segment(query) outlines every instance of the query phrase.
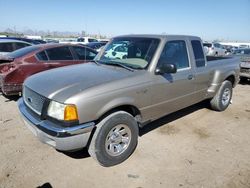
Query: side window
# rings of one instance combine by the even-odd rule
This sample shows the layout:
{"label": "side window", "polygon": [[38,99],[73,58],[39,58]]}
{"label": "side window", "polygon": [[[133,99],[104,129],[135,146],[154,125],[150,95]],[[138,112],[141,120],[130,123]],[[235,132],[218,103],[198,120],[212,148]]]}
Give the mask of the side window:
{"label": "side window", "polygon": [[12,43],[0,43],[0,52],[12,52],[13,50],[13,48]]}
{"label": "side window", "polygon": [[189,68],[189,63],[187,51],[186,45],[185,41],[179,40],[175,40],[177,41],[171,41],[167,42],[163,50],[160,58],[158,63],[161,64],[163,63],[174,64],[177,66],[177,69]]}
{"label": "side window", "polygon": [[49,58],[49,60],[73,60],[73,57],[68,47],[56,47],[58,48],[54,48],[46,50]]}
{"label": "side window", "polygon": [[47,61],[48,59],[47,55],[46,55],[45,51],[43,51],[36,54],[36,55],[39,60],[43,61]]}
{"label": "side window", "polygon": [[196,65],[196,67],[204,67],[205,65],[205,59],[203,49],[201,44],[199,40],[192,40],[191,42],[193,51],[194,53]]}
{"label": "side window", "polygon": [[16,50],[22,48],[29,46],[31,45],[24,43],[15,43],[15,46]]}
{"label": "side window", "polygon": [[78,37],[77,42],[84,42],[85,40],[85,38],[79,38]]}
{"label": "side window", "polygon": [[73,48],[75,51],[77,55],[80,60],[93,60],[96,55],[97,54],[88,49],[83,47],[75,46]]}
{"label": "side window", "polygon": [[98,42],[98,40],[90,38],[89,37],[88,42]]}

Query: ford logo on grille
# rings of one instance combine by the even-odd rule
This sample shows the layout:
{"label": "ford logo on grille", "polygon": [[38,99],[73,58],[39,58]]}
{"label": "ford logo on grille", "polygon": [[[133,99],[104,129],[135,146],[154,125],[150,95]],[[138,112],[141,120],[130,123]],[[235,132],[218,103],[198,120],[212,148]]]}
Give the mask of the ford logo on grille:
{"label": "ford logo on grille", "polygon": [[33,98],[29,97],[27,99],[29,103],[32,103],[32,99]]}

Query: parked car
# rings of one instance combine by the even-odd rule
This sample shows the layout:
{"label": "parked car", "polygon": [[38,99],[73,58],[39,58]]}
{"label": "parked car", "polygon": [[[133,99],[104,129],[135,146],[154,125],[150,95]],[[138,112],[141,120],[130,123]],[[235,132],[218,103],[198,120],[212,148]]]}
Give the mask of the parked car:
{"label": "parked car", "polygon": [[98,42],[98,40],[94,38],[90,37],[81,37],[79,38],[75,39],[77,38],[65,39],[61,41],[60,42],[60,43],[64,43],[77,44],[83,44],[83,45],[93,42]]}
{"label": "parked car", "polygon": [[[118,43],[112,43],[114,44],[110,45],[109,46],[105,51],[105,56],[109,58],[124,59],[127,57],[128,51],[128,44],[126,43],[122,43],[116,44]],[[137,51],[138,52],[139,52],[138,48]]]}
{"label": "parked car", "polygon": [[245,80],[250,79],[250,48],[246,48],[244,49],[240,48],[236,50],[235,49],[234,54],[237,56],[239,56],[241,61],[240,66],[240,78],[241,80]]}
{"label": "parked car", "polygon": [[81,37],[77,39],[77,42],[81,42],[82,44],[86,44],[94,42],[100,42],[96,39],[91,37]]}
{"label": "parked car", "polygon": [[226,49],[224,49],[224,48],[221,44],[217,43],[203,43],[203,45],[205,49],[206,55],[209,56],[225,56],[227,53]]}
{"label": "parked car", "polygon": [[3,37],[1,38],[0,39],[6,39],[17,40],[26,42],[34,45],[40,44],[44,44],[47,42],[40,39],[32,39],[17,37]]}
{"label": "parked car", "polygon": [[110,40],[111,39],[103,38],[98,38],[100,39],[96,39],[100,42],[104,42],[108,43]]}
{"label": "parked car", "polygon": [[46,43],[59,43],[59,40],[51,39],[46,39],[46,41],[45,39]]}
{"label": "parked car", "polygon": [[0,39],[0,55],[5,55],[9,53],[19,49],[22,48],[29,46],[31,46],[31,44],[26,42],[17,40],[5,39]]}
{"label": "parked car", "polygon": [[237,48],[239,49],[235,49],[233,52],[233,54],[238,55],[250,55],[250,48]]}
{"label": "parked car", "polygon": [[106,42],[93,42],[86,44],[87,46],[97,51],[98,53],[100,51],[102,47],[103,47],[108,43]]}
{"label": "parked car", "polygon": [[233,50],[233,46],[231,45],[222,45],[223,47],[226,51],[226,55],[228,55],[232,54]]}
{"label": "parked car", "polygon": [[91,60],[96,56],[97,52],[89,47],[85,47],[80,45],[60,44],[44,44],[42,45],[36,45],[24,48],[11,53],[7,56],[3,57],[2,60],[3,64],[0,65],[0,88],[4,95],[15,95],[19,94],[22,90],[22,85],[25,79],[30,76],[36,73],[50,69],[54,68],[82,63],[85,63]]}
{"label": "parked car", "polygon": [[[223,57],[212,58],[217,60],[207,61],[203,51],[202,43],[199,37],[172,35],[127,35],[114,38],[96,57],[92,63],[61,68],[36,74],[26,79],[23,89],[23,97],[19,99],[18,106],[25,123],[40,140],[59,150],[70,151],[87,147],[91,156],[104,166],[110,166],[118,164],[127,159],[133,152],[137,144],[139,127],[168,114],[204,100],[210,100],[211,108],[217,111],[223,111],[229,106],[232,96],[232,89],[239,81],[239,59],[233,57],[221,58]],[[123,44],[127,44],[126,58],[107,57],[107,51],[119,44]]]}

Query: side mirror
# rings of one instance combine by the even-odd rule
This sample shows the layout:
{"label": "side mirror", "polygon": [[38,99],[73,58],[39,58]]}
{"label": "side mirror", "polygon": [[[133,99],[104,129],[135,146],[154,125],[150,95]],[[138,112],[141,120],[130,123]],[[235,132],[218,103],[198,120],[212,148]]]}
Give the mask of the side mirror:
{"label": "side mirror", "polygon": [[177,72],[177,68],[175,64],[167,64],[165,63],[160,66],[161,67],[156,68],[156,69],[155,73],[159,75],[167,73],[175,73]]}
{"label": "side mirror", "polygon": [[116,52],[114,50],[112,53],[113,56],[116,56]]}

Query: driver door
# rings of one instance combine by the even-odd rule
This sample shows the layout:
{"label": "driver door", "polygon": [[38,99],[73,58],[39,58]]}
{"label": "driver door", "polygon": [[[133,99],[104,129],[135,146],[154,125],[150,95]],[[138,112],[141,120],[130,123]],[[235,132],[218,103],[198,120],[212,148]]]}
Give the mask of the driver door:
{"label": "driver door", "polygon": [[167,73],[160,75],[155,75],[155,92],[152,97],[152,104],[154,105],[154,109],[152,109],[155,117],[161,117],[165,115],[178,110],[186,107],[194,103],[195,99],[195,83],[194,79],[195,79],[194,73],[191,62],[189,58],[189,54],[187,45],[187,41],[184,39],[180,41],[179,36],[177,40],[171,40],[166,43],[158,62],[158,66],[164,63],[169,64],[175,64],[177,67],[177,72],[172,74]]}

